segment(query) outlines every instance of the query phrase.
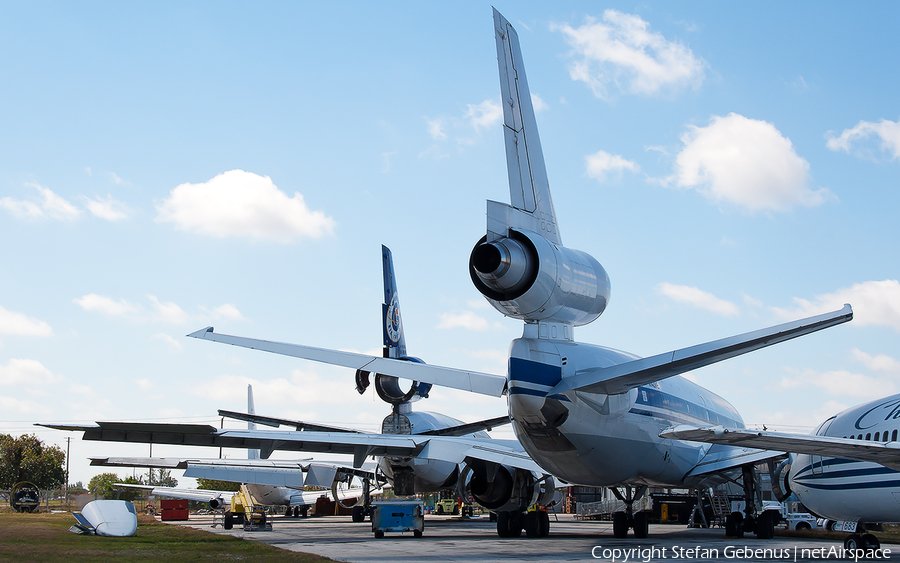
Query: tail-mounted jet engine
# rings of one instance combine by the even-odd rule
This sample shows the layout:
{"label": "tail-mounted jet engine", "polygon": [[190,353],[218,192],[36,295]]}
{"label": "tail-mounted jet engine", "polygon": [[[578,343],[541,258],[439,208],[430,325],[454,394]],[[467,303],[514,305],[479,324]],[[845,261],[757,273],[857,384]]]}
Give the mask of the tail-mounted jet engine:
{"label": "tail-mounted jet engine", "polygon": [[[374,379],[376,393],[384,402],[394,405],[415,401],[421,398],[427,398],[433,384],[412,381],[409,390],[403,391],[400,385],[400,378],[376,373]],[[355,375],[356,381],[356,389],[359,394],[364,394],[370,384],[370,372],[358,368]],[[424,360],[414,357],[401,357],[400,360],[424,364]]]}
{"label": "tail-mounted jet engine", "polygon": [[214,510],[220,508],[221,504],[220,500],[217,498],[212,498],[208,503],[209,508]]}
{"label": "tail-mounted jet engine", "polygon": [[495,308],[507,316],[528,321],[558,322],[577,326],[591,323],[606,309],[610,296],[610,283],[607,273],[596,259],[584,252],[559,246],[532,231],[509,229],[507,236],[490,241],[485,236],[475,246],[470,256],[469,269],[473,283]]}
{"label": "tail-mounted jet engine", "polygon": [[555,491],[553,478],[540,479],[533,472],[478,460],[470,460],[459,474],[458,491],[462,498],[472,498],[487,509],[498,512],[507,511],[524,511],[535,504],[546,506],[552,502]]}

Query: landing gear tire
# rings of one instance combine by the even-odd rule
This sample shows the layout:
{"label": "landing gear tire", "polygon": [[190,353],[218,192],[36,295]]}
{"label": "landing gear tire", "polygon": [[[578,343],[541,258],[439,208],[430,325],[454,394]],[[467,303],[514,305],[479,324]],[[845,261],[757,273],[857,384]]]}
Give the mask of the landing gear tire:
{"label": "landing gear tire", "polygon": [[525,523],[525,518],[521,513],[514,511],[503,511],[498,513],[497,518],[497,531],[499,537],[520,537]]}
{"label": "landing gear tire", "polygon": [[775,513],[772,511],[764,511],[756,518],[755,528],[757,539],[770,539],[774,538]]}
{"label": "landing gear tire", "polygon": [[880,542],[877,537],[872,534],[864,534],[862,537],[863,545],[864,549],[869,550],[876,550],[880,549]]}
{"label": "landing gear tire", "polygon": [[374,532],[374,536],[377,540],[378,539],[384,538],[385,534],[383,530],[375,530]]}
{"label": "landing gear tire", "polygon": [[727,538],[739,538],[743,537],[743,515],[739,512],[733,512],[726,517],[725,526],[725,534]]}
{"label": "landing gear tire", "polygon": [[541,526],[541,531],[538,537],[546,537],[549,535],[550,527],[550,522],[549,513],[543,511],[539,511],[539,519]]}
{"label": "landing gear tire", "polygon": [[352,522],[365,522],[365,510],[363,506],[354,506],[351,513]]}
{"label": "landing gear tire", "polygon": [[420,538],[423,536],[423,532],[420,530],[414,530],[413,533],[415,538]]}
{"label": "landing gear tire", "polygon": [[863,539],[860,535],[856,534],[852,534],[844,540],[844,549],[848,551],[854,552],[860,549],[864,549],[864,544]]}
{"label": "landing gear tire", "polygon": [[525,524],[524,528],[527,537],[532,538],[541,537],[542,525],[541,527],[540,513],[535,511],[527,512],[525,516]]}
{"label": "landing gear tire", "polygon": [[622,539],[627,537],[628,529],[628,518],[625,512],[617,512],[613,514],[613,534],[615,538]]}
{"label": "landing gear tire", "polygon": [[634,515],[633,524],[633,529],[635,538],[640,539],[644,539],[648,537],[649,529],[649,519],[646,512],[639,512]]}

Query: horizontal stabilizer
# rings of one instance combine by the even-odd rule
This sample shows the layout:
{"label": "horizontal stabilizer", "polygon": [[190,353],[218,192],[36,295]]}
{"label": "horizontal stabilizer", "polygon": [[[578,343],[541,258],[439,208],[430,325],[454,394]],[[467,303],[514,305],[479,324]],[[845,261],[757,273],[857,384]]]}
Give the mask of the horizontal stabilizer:
{"label": "horizontal stabilizer", "polygon": [[481,431],[488,431],[498,426],[502,426],[511,422],[509,416],[504,416],[476,422],[463,424],[446,428],[430,430],[418,434],[420,435],[429,436],[462,436]]}
{"label": "horizontal stabilizer", "polygon": [[751,332],[604,368],[594,368],[577,372],[574,376],[565,378],[555,387],[548,392],[549,396],[574,390],[602,394],[619,394],[642,385],[674,376],[724,360],[843,323],[851,320],[853,316],[851,305],[846,305],[840,310]]}
{"label": "horizontal stabilizer", "polygon": [[725,428],[721,426],[713,427],[698,427],[686,425],[681,425],[668,429],[660,434],[661,438],[749,447],[766,450],[847,459],[877,463],[895,470],[900,470],[900,443],[892,442],[885,443],[833,437]]}
{"label": "horizontal stabilizer", "polygon": [[449,368],[363,354],[248,338],[215,333],[212,326],[187,335],[192,337],[299,358],[416,381],[497,397],[502,396],[506,388],[506,377],[479,372]]}
{"label": "horizontal stabilizer", "polygon": [[244,413],[219,409],[218,414],[219,416],[277,428],[281,426],[291,426],[300,431],[335,432],[341,432],[360,433],[357,431],[336,427],[307,423],[300,421]]}

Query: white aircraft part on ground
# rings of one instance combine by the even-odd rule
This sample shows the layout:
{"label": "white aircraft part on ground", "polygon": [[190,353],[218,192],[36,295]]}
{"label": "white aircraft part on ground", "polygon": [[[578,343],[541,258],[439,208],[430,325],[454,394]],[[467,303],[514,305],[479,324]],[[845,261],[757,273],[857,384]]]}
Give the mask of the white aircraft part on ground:
{"label": "white aircraft part on ground", "polygon": [[81,518],[76,518],[81,526],[90,526],[96,535],[114,537],[133,536],[137,529],[137,515],[133,504],[127,501],[115,500],[96,500],[88,503],[84,506],[80,514]]}

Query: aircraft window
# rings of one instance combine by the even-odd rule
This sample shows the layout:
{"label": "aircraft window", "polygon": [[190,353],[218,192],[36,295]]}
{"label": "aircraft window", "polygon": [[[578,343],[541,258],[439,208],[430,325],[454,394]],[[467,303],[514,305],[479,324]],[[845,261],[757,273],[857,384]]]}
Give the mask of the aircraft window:
{"label": "aircraft window", "polygon": [[861,434],[857,436],[857,439],[862,440],[863,438],[862,434]]}
{"label": "aircraft window", "polygon": [[865,439],[867,440],[871,440],[871,433],[867,433]]}
{"label": "aircraft window", "polygon": [[893,441],[897,441],[898,434],[898,430],[894,429],[891,435],[891,440]]}
{"label": "aircraft window", "polygon": [[876,432],[874,436],[874,441],[880,441],[880,432]]}
{"label": "aircraft window", "polygon": [[886,442],[889,440],[889,435],[887,431],[886,430],[883,434],[882,439],[885,443]]}

